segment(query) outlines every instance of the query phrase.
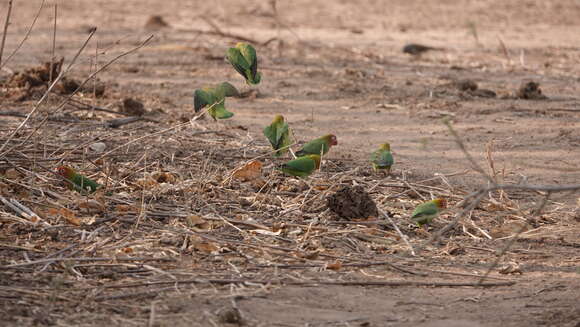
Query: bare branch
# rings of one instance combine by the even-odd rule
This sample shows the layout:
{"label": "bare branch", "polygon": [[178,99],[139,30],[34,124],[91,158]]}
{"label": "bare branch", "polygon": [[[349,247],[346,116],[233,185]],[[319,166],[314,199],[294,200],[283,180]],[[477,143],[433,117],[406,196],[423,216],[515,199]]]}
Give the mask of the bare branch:
{"label": "bare branch", "polygon": [[8,27],[10,23],[10,18],[13,4],[13,0],[9,0],[8,4],[8,8],[4,26],[2,40],[1,39],[0,50],[0,69],[1,69],[3,50],[4,50]]}

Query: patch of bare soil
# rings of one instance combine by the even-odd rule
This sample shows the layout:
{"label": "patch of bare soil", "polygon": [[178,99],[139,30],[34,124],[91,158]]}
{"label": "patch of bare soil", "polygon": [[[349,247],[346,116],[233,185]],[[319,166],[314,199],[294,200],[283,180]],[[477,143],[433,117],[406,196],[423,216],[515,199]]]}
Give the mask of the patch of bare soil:
{"label": "patch of bare soil", "polygon": [[[55,55],[64,60],[51,59],[54,16],[47,5],[17,55],[6,60],[24,37],[42,1],[15,2],[0,73],[0,304],[3,325],[291,326],[577,326],[580,321],[579,268],[580,199],[577,187],[561,192],[568,185],[580,183],[580,50],[576,47],[579,9],[578,2],[426,1],[252,1],[222,0],[211,2],[105,1],[59,2]],[[299,144],[327,133],[337,134],[339,143],[325,157],[320,170],[304,180],[287,177],[275,168],[290,158],[274,158],[262,131],[276,113],[285,116]],[[235,84],[243,96],[226,100],[234,118],[216,123],[193,112],[193,89],[226,81]],[[257,48],[262,82],[249,88],[224,59],[225,50],[239,41],[251,42]],[[417,228],[408,217],[417,204],[435,197],[446,197],[449,208],[425,228]],[[65,164],[102,185],[94,194],[79,194],[54,169]],[[371,171],[369,154],[385,141],[391,143],[395,162],[390,176]],[[43,100],[50,84],[69,64],[95,26],[96,32],[72,68]],[[403,51],[408,44],[428,46],[434,51]],[[504,190],[489,189],[490,179],[512,187]],[[152,34],[156,36],[142,48],[128,54]],[[110,63],[94,80],[85,78]],[[551,185],[535,189],[521,185]],[[473,156],[470,162],[462,146]]]}

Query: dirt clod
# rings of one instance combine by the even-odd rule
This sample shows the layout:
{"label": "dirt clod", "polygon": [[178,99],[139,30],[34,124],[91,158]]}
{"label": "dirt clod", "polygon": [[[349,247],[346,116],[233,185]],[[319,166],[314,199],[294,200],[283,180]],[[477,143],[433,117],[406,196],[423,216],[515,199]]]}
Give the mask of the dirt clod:
{"label": "dirt clod", "polygon": [[233,308],[225,308],[219,311],[218,315],[220,322],[225,323],[233,324],[242,325],[243,320],[240,311],[236,308],[231,307]]}
{"label": "dirt clod", "polygon": [[158,30],[169,27],[169,24],[164,20],[162,16],[156,15],[154,15],[149,17],[145,24],[145,29],[153,31],[154,30]]}
{"label": "dirt clod", "polygon": [[364,190],[362,186],[350,186],[346,185],[327,198],[327,207],[334,213],[340,217],[345,219],[364,218],[378,215],[376,204],[366,191]]}
{"label": "dirt clod", "polygon": [[140,116],[145,115],[146,111],[142,102],[139,101],[132,98],[124,98],[121,105],[118,110],[119,112],[130,115],[135,116]]}
{"label": "dirt clod", "polygon": [[517,98],[523,99],[534,100],[543,100],[548,98],[543,94],[539,83],[534,81],[528,81],[522,83],[516,94]]}
{"label": "dirt clod", "polygon": [[476,82],[472,80],[468,79],[463,79],[455,82],[455,86],[461,91],[474,91],[478,89],[478,86]]}

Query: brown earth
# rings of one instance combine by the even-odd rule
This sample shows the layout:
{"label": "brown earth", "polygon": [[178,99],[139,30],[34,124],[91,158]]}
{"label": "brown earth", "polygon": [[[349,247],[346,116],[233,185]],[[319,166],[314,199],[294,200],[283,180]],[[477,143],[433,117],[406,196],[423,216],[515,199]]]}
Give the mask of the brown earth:
{"label": "brown earth", "polygon": [[[485,151],[490,148],[498,180],[556,185],[580,183],[580,4],[576,1],[398,1],[278,1],[274,12],[270,1],[228,1],[200,2],[135,0],[121,1],[59,1],[55,55],[65,57],[64,68],[85,41],[92,26],[98,30],[70,74],[80,81],[106,62],[143,42],[150,34],[156,35],[144,48],[117,61],[97,76],[106,87],[103,96],[94,96],[88,87],[78,99],[114,111],[129,97],[144,103],[150,121],[121,127],[119,134],[130,138],[161,131],[193,117],[192,90],[206,84],[230,81],[243,91],[250,89],[222,57],[226,50],[238,41],[231,34],[254,39],[263,78],[252,96],[228,100],[228,108],[235,113],[233,119],[216,124],[208,119],[192,123],[192,128],[236,134],[240,154],[211,157],[231,169],[256,153],[252,146],[266,147],[260,130],[278,113],[285,115],[300,142],[327,133],[337,134],[339,145],[327,156],[326,176],[347,171],[368,183],[416,182],[443,175],[448,177],[434,185],[462,195],[487,183],[470,165],[441,119],[448,116],[477,162],[491,173]],[[550,204],[551,215],[538,223],[546,229],[515,244],[502,263],[517,262],[522,273],[505,276],[495,272],[491,276],[516,281],[516,285],[485,288],[463,287],[309,285],[233,283],[213,288],[187,285],[132,300],[91,302],[93,295],[80,296],[81,280],[65,281],[54,277],[28,292],[49,292],[56,298],[65,283],[74,283],[77,293],[63,301],[37,299],[26,302],[9,291],[35,271],[0,271],[7,282],[2,282],[0,300],[6,307],[0,311],[11,325],[47,324],[68,325],[144,325],[154,317],[153,326],[220,325],[220,309],[238,306],[245,324],[260,326],[580,326],[579,214],[573,212],[579,198],[578,192],[555,195]],[[506,244],[504,239],[471,238],[457,229],[444,249],[432,250],[427,258],[384,257],[384,253],[366,250],[365,262],[391,260],[413,270],[481,274],[495,258],[494,252]],[[0,74],[5,82],[11,74],[50,61],[53,28],[52,6],[45,6],[29,38]],[[386,267],[330,269],[319,271],[319,266],[286,271],[269,271],[263,276],[275,280],[279,273],[297,280],[329,281],[415,279],[416,275],[399,273]],[[14,4],[3,60],[17,47],[32,21],[41,1],[19,1]],[[390,141],[396,162],[390,178],[369,177],[367,155],[380,143]],[[10,90],[3,88],[1,111],[27,115],[42,92],[10,97]],[[177,145],[186,143],[183,132],[177,139],[145,138],[141,146],[162,148],[175,154]],[[538,83],[545,98],[521,99],[517,88],[530,80]],[[413,42],[441,48],[416,57],[402,52],[403,45]],[[497,94],[495,99],[458,87],[458,81],[468,79]],[[72,145],[75,129],[55,128],[43,135],[58,137]],[[3,251],[2,266],[27,259],[14,249]],[[4,115],[1,142],[22,119]],[[95,114],[59,115],[59,119],[106,120],[114,117]],[[249,276],[226,265],[219,278],[243,279]],[[523,207],[537,200],[537,194],[511,195]],[[80,136],[86,142],[113,137],[113,132]],[[15,240],[4,223],[0,239],[4,245]],[[467,278],[430,272],[445,281],[462,281]],[[463,253],[449,255],[450,244],[459,244]],[[495,220],[479,221],[492,231]],[[207,268],[202,278],[211,278],[212,270]],[[180,254],[186,262],[199,260]],[[419,240],[425,237],[408,230]],[[2,18],[8,7],[2,3]]]}

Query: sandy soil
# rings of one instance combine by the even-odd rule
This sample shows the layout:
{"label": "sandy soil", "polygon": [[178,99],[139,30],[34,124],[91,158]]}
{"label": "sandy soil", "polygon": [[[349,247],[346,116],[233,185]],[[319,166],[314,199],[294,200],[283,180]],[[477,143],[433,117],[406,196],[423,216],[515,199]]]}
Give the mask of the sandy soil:
{"label": "sandy soil", "polygon": [[[236,43],[235,38],[219,36],[203,17],[211,19],[222,31],[255,39],[263,77],[255,97],[227,100],[236,117],[217,125],[206,119],[199,124],[209,129],[243,130],[245,144],[265,144],[260,132],[276,113],[284,114],[301,142],[328,133],[337,134],[339,143],[327,158],[350,167],[368,167],[368,155],[379,143],[390,141],[396,161],[393,178],[427,179],[438,174],[452,175],[447,180],[456,189],[471,190],[485,184],[485,180],[472,169],[441,119],[449,115],[470,152],[486,171],[490,171],[485,151],[490,147],[498,177],[505,182],[525,181],[544,184],[571,184],[580,182],[580,21],[579,1],[444,1],[430,2],[415,0],[397,1],[296,1],[278,2],[276,16],[269,1],[216,0],[210,3],[175,1],[59,1],[56,54],[70,60],[87,37],[90,26],[99,28],[71,74],[81,79],[94,70],[95,59],[100,66],[154,34],[154,39],[136,54],[125,57],[98,75],[108,86],[105,98],[94,99],[88,93],[86,101],[114,109],[122,98],[130,96],[142,101],[164,127],[193,117],[192,91],[204,84],[230,81],[243,91],[250,89],[222,58],[227,48]],[[566,246],[519,243],[513,258],[524,261],[524,274],[509,277],[518,281],[517,286],[488,289],[464,288],[328,286],[310,287],[291,286],[266,288],[235,300],[249,325],[262,326],[577,326],[580,322],[580,283],[578,265],[578,219]],[[130,325],[131,318],[145,319],[151,313],[142,309],[155,301],[160,315],[155,323],[160,326],[211,325],[206,315],[232,302],[224,290],[198,296],[189,288],[181,294],[171,293],[134,305],[135,312],[103,313],[84,322],[95,326],[109,314],[119,318],[113,323]],[[44,62],[51,57],[52,8],[46,6],[30,36],[0,76]],[[41,1],[16,1],[3,59],[18,45],[31,22]],[[538,82],[546,99],[527,100],[515,96],[521,83],[532,80]],[[482,88],[496,92],[496,98],[481,97],[456,88],[457,80],[472,79]],[[442,49],[413,57],[400,51],[410,41]],[[495,256],[473,250],[459,260],[479,268]],[[170,26],[157,30],[144,27],[151,15],[161,15]],[[578,198],[578,194],[566,194],[556,200],[573,208]],[[9,102],[9,108],[27,113],[32,102]],[[334,278],[332,272],[306,272],[324,278]],[[444,268],[439,260],[433,270],[453,267],[453,257]],[[18,312],[10,311],[11,321],[18,325]],[[500,245],[490,240],[486,245],[494,249]],[[38,311],[47,314],[53,309],[44,307]],[[2,3],[2,18],[6,11]]]}

